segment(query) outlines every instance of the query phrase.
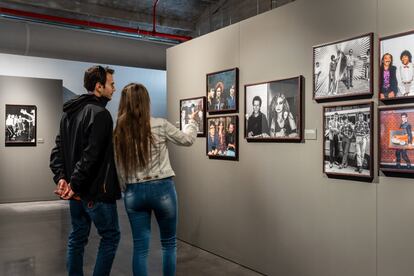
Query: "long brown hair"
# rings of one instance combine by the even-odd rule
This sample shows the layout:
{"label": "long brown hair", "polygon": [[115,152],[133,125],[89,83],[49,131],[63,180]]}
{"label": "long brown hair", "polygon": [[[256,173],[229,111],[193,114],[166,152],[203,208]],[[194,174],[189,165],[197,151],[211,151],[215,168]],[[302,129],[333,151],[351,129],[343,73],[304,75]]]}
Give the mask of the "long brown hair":
{"label": "long brown hair", "polygon": [[126,177],[136,174],[137,170],[147,168],[151,158],[151,148],[154,143],[153,137],[151,133],[150,116],[150,98],[147,89],[141,84],[131,83],[123,88],[119,105],[117,123],[114,132],[114,143],[116,156],[116,160],[120,169]]}

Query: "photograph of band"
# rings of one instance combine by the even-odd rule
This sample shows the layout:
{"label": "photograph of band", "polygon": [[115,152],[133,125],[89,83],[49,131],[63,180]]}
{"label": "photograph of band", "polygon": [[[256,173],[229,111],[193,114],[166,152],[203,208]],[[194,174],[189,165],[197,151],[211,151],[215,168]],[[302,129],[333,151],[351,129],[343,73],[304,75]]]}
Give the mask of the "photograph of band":
{"label": "photograph of band", "polygon": [[194,114],[194,119],[197,124],[197,137],[205,137],[205,97],[198,97],[196,98],[184,99],[180,100],[180,130],[183,130],[190,120],[192,115]]}
{"label": "photograph of band", "polygon": [[414,173],[414,169],[412,163],[414,160],[413,132],[414,114],[414,106],[404,107],[391,107],[381,108],[379,111],[379,123],[380,127],[379,132],[379,166],[381,171],[391,171],[407,173]]}
{"label": "photograph of band", "polygon": [[287,141],[298,142],[302,141],[302,116],[301,112],[302,90],[302,76],[292,78],[256,84],[246,85],[245,88],[245,138],[250,142],[283,142]]}
{"label": "photograph of band", "polygon": [[335,106],[324,107],[323,116],[324,128],[323,169],[324,173],[332,175],[346,175],[358,177],[365,177],[372,178],[373,174],[372,158],[373,152],[371,142],[372,141],[373,127],[372,117],[373,107],[372,103]]}
{"label": "photograph of band", "polygon": [[313,69],[314,75],[313,85],[314,97],[315,100],[328,100],[332,98],[338,98],[351,97],[365,95],[372,95],[372,53],[373,33],[343,41],[313,47],[314,59]]}
{"label": "photograph of band", "polygon": [[379,84],[380,90],[379,96],[381,100],[388,100],[403,99],[409,97],[414,97],[414,66],[413,62],[414,48],[414,32],[410,32],[391,36],[380,39],[380,71],[379,75],[380,85]]}
{"label": "photograph of band", "polygon": [[238,68],[233,68],[233,69],[207,74],[207,112],[216,114],[225,113],[237,112],[238,108]]}
{"label": "photograph of band", "polygon": [[37,111],[36,106],[30,105],[6,105],[5,111],[5,146],[36,146],[36,117]]}
{"label": "photograph of band", "polygon": [[238,116],[234,115],[234,116],[211,117],[207,119],[208,132],[207,135],[207,144],[206,148],[208,157],[214,159],[219,159],[238,160]]}

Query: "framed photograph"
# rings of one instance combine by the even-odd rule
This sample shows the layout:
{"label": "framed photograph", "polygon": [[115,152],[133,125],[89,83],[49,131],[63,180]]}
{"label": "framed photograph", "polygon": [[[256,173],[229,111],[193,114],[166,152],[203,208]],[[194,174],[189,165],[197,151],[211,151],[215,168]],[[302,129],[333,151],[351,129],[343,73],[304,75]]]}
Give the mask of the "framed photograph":
{"label": "framed photograph", "polygon": [[379,169],[384,172],[393,172],[413,174],[414,170],[412,163],[414,159],[413,130],[412,126],[414,122],[414,105],[409,106],[397,106],[382,108],[379,109],[379,157]]}
{"label": "framed photograph", "polygon": [[413,62],[414,46],[414,31],[412,32],[399,34],[382,38],[380,38],[380,60],[379,83],[380,92],[379,93],[380,100],[384,102],[391,101],[398,101],[408,99],[414,100],[414,66]]}
{"label": "framed photograph", "polygon": [[37,110],[36,106],[32,105],[5,105],[5,146],[36,146],[36,138]]}
{"label": "framed photograph", "polygon": [[238,160],[238,149],[239,145],[238,140],[238,115],[233,115],[231,116],[227,116],[213,117],[207,118],[207,124],[208,130],[207,137],[206,150],[207,156],[211,159],[217,159]]}
{"label": "framed photograph", "polygon": [[301,142],[303,137],[302,122],[302,90],[303,77],[299,76],[292,78],[254,84],[245,85],[245,129],[244,136],[248,142]]}
{"label": "framed photograph", "polygon": [[233,113],[237,113],[238,109],[238,68],[234,68],[232,69],[226,70],[207,74],[206,89],[207,87],[207,111],[211,114]]}
{"label": "framed photograph", "polygon": [[180,130],[183,130],[188,123],[190,119],[192,114],[195,113],[194,118],[197,124],[197,137],[205,137],[205,121],[206,117],[205,114],[205,110],[206,102],[205,97],[195,97],[197,98],[181,99],[180,102]]}
{"label": "framed photograph", "polygon": [[325,106],[323,109],[323,128],[324,132],[323,153],[323,172],[330,177],[357,179],[363,179],[371,182],[373,175],[373,147],[372,143],[373,139],[373,102],[363,103],[332,106]]}
{"label": "framed photograph", "polygon": [[313,47],[313,96],[314,100],[319,101],[342,100],[348,98],[365,98],[373,96],[373,78],[372,63],[373,33],[369,33],[358,37]]}

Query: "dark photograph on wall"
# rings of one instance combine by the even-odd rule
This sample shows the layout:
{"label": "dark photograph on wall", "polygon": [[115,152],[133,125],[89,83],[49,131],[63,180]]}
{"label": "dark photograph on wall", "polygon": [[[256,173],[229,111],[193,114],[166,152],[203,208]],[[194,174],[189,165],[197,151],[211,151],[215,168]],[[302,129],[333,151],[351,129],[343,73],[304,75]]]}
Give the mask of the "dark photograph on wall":
{"label": "dark photograph on wall", "polygon": [[237,114],[232,116],[227,116],[213,117],[207,118],[207,125],[208,129],[206,146],[207,156],[211,159],[217,159],[238,160],[238,118]]}
{"label": "dark photograph on wall", "polygon": [[407,173],[414,174],[414,169],[411,162],[414,161],[413,131],[414,115],[414,106],[397,107],[379,108],[379,168],[384,172],[392,172]]}
{"label": "dark photograph on wall", "polygon": [[210,114],[231,113],[238,111],[238,68],[235,68],[227,70],[207,74],[207,110]]}
{"label": "dark photograph on wall", "polygon": [[373,75],[372,68],[372,62],[373,34],[371,33],[361,36],[341,41],[313,47],[313,96],[316,101],[320,101],[339,100],[347,98],[356,98],[369,97],[373,95],[372,84],[372,79]]}
{"label": "dark photograph on wall", "polygon": [[380,90],[379,97],[382,102],[409,99],[414,99],[414,66],[413,62],[414,46],[414,32],[410,32],[386,37],[380,39],[380,63],[379,84]]}
{"label": "dark photograph on wall", "polygon": [[347,176],[354,178],[364,178],[372,180],[373,174],[373,149],[372,145],[373,129],[373,103],[356,104],[333,106],[327,106],[323,108],[323,126],[324,132],[323,155],[323,172],[332,177],[337,176],[343,178]]}
{"label": "dark photograph on wall", "polygon": [[36,106],[30,105],[6,105],[5,111],[5,146],[36,146],[36,121],[37,111]]}
{"label": "dark photograph on wall", "polygon": [[197,98],[181,99],[180,102],[180,130],[184,130],[192,116],[196,122],[197,126],[197,137],[205,137],[205,97],[195,97]]}
{"label": "dark photograph on wall", "polygon": [[245,137],[248,142],[302,142],[302,82],[303,76],[298,77],[255,84],[245,85]]}

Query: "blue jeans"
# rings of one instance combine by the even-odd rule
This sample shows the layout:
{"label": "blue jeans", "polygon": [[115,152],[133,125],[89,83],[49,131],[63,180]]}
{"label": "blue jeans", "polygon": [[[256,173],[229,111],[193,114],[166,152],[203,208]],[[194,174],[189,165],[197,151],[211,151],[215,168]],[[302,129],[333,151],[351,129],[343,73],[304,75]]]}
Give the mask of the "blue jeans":
{"label": "blue jeans", "polygon": [[151,230],[151,214],[153,210],[159,226],[163,258],[163,276],[171,276],[175,275],[176,263],[176,252],[177,248],[176,239],[177,211],[177,197],[175,187],[172,178],[166,178],[159,180],[151,181],[142,183],[128,184],[125,193],[124,202],[131,226],[132,231],[134,248],[133,253],[133,272],[135,276],[147,276],[147,260],[149,249]]}
{"label": "blue jeans", "polygon": [[101,238],[93,275],[99,276],[110,275],[111,268],[120,239],[120,235],[117,208],[116,203],[109,203],[97,202],[89,203],[85,201],[70,200],[70,209],[72,228],[69,238],[67,254],[67,267],[69,275],[78,276],[83,275],[83,262],[84,248],[87,244],[91,226],[91,222],[93,222]]}

